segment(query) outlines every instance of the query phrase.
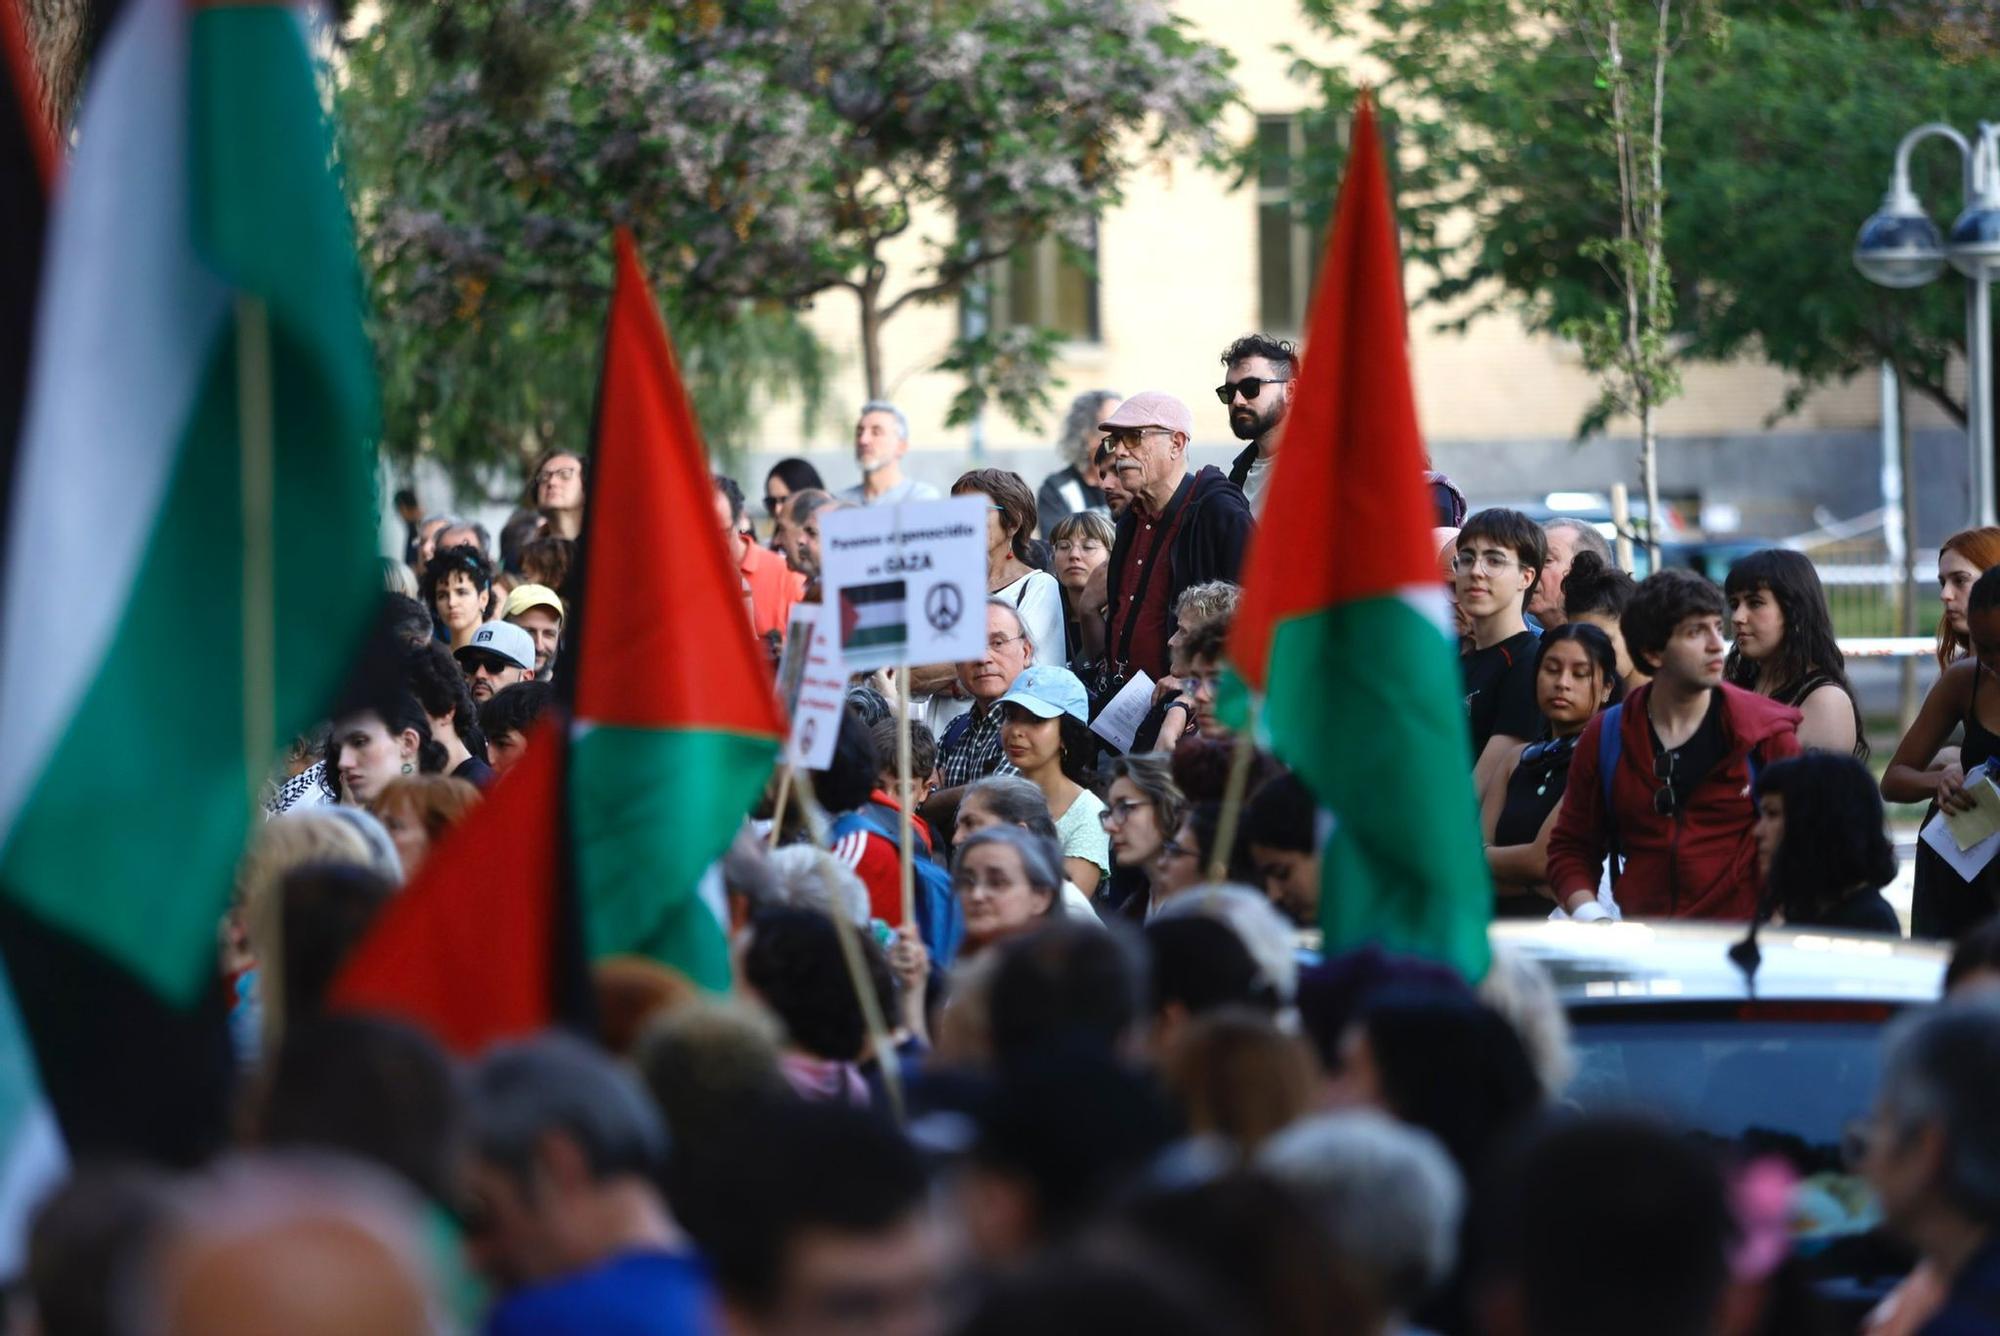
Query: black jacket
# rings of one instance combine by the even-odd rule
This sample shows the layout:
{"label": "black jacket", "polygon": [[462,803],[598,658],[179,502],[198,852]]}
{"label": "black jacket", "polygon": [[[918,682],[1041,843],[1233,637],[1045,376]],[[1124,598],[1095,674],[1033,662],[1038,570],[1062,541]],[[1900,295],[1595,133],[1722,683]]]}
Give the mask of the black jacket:
{"label": "black jacket", "polygon": [[[1239,581],[1244,552],[1254,523],[1250,506],[1240,487],[1211,465],[1185,479],[1171,506],[1188,505],[1168,553],[1168,606],[1188,587],[1215,580]],[[1127,563],[1139,523],[1136,510],[1129,506],[1120,518],[1109,563],[1108,606],[1117,607],[1128,592],[1137,593],[1137,574],[1128,575]],[[1109,657],[1119,658],[1121,646],[1108,646]],[[1155,665],[1134,665],[1158,676]]]}
{"label": "black jacket", "polygon": [[1258,456],[1259,442],[1253,439],[1232,461],[1228,474],[1228,480],[1240,489],[1244,486],[1252,467]]}

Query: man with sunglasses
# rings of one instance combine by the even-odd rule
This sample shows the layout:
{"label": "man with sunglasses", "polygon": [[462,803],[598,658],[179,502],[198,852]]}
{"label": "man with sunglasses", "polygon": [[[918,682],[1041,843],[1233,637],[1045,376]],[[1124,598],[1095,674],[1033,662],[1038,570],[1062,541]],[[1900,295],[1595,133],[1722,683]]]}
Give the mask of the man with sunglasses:
{"label": "man with sunglasses", "polygon": [[1251,333],[1233,342],[1221,356],[1227,375],[1215,392],[1228,414],[1230,429],[1237,438],[1251,443],[1231,462],[1228,479],[1242,489],[1253,511],[1260,514],[1262,498],[1274,464],[1280,429],[1291,401],[1297,367],[1297,350],[1291,342]]}
{"label": "man with sunglasses", "polygon": [[1720,589],[1692,571],[1668,568],[1643,581],[1619,622],[1634,662],[1653,674],[1652,681],[1591,721],[1578,741],[1562,808],[1548,842],[1548,876],[1559,903],[1576,918],[1603,917],[1596,900],[1601,868],[1611,856],[1614,898],[1625,916],[1749,920],[1757,911],[1759,892],[1753,781],[1764,765],[1799,753],[1797,709],[1723,682],[1725,605]]}
{"label": "man with sunglasses", "polygon": [[1132,500],[1119,517],[1109,562],[1107,659],[1116,676],[1142,670],[1156,680],[1168,673],[1173,606],[1185,588],[1215,580],[1236,583],[1254,519],[1242,490],[1212,465],[1190,474],[1186,458],[1193,431],[1193,416],[1185,403],[1169,393],[1149,391],[1132,396],[1101,424],[1119,486]]}

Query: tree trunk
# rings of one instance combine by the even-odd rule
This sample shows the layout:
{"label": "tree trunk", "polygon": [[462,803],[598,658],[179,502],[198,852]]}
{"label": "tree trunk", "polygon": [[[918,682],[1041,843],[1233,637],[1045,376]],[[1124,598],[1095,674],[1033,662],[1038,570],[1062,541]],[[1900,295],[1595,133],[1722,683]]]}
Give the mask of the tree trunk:
{"label": "tree trunk", "polygon": [[1661,569],[1660,529],[1662,513],[1658,482],[1657,457],[1657,430],[1654,418],[1654,409],[1650,402],[1642,402],[1639,413],[1641,441],[1640,463],[1641,479],[1647,507],[1646,534],[1650,571],[1656,572]]}
{"label": "tree trunk", "polygon": [[884,322],[879,307],[880,277],[873,277],[859,287],[857,292],[860,308],[860,334],[866,396],[870,401],[884,398],[881,340],[881,330]]}

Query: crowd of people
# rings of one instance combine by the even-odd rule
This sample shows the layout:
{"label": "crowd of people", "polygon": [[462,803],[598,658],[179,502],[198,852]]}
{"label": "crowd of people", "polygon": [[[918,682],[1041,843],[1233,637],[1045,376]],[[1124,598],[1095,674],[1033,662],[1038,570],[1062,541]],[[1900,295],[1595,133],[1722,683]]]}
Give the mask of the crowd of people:
{"label": "crowd of people", "polygon": [[[320,732],[298,740],[245,858],[222,942],[244,1098],[235,1151],[194,1175],[85,1164],[37,1216],[21,1301],[43,1332],[366,1331],[866,1333],[1158,1331],[1680,1336],[1827,1331],[1753,1161],[1634,1115],[1580,1114],[1562,1102],[1573,1061],[1562,1007],[1542,967],[1503,948],[1477,986],[1415,956],[1316,950],[1330,812],[1218,710],[1241,569],[1281,449],[1299,359],[1290,343],[1251,334],[1224,350],[1217,396],[1242,451],[1227,469],[1190,466],[1195,413],[1170,392],[1077,395],[1046,479],[975,468],[949,489],[988,501],[986,650],[977,660],[856,675],[829,764],[793,791],[778,773],[723,860],[736,990],[717,998],[644,961],[601,962],[594,1034],[554,1033],[455,1063],[425,1034],[388,1018],[328,1012],[331,981],[373,920],[524,753],[566,684],[590,462],[571,450],[543,456],[500,535],[399,493],[408,546],[384,565],[383,642]],[[2000,610],[2000,529],[1957,534],[1941,553],[1940,679],[1878,785],[1819,579],[1802,555],[1773,549],[1740,561],[1721,588],[1685,569],[1631,577],[1593,524],[1471,506],[1447,477],[1428,474],[1440,570],[1461,645],[1470,779],[1500,918],[1709,918],[1899,933],[1882,797],[1958,811],[2000,737]],[[1894,1033],[1865,1159],[1887,1225],[1920,1262],[1880,1329],[1941,1334],[2000,1329],[2000,1011],[1977,995],[2000,979],[2000,896],[1937,861],[1919,869],[1913,931],[1958,941],[1949,1002]],[[714,476],[715,515],[754,631],[777,660],[794,605],[820,598],[820,525],[832,510],[937,498],[904,470],[910,424],[893,403],[868,402],[855,425],[856,484],[836,491],[799,458],[768,470],[758,516],[735,479]],[[1092,731],[1103,705],[1144,675],[1151,706],[1125,748]],[[898,704],[910,713],[908,774],[898,760]],[[905,898],[902,824],[915,854]]]}

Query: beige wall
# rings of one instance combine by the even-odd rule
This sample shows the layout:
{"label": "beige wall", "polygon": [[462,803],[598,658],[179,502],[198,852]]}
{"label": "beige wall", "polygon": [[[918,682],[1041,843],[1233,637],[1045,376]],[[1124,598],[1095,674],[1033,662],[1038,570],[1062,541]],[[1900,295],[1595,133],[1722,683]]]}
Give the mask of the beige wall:
{"label": "beige wall", "polygon": [[[1057,418],[1071,393],[1090,387],[1171,389],[1193,406],[1204,445],[1228,445],[1227,423],[1207,391],[1220,380],[1219,351],[1234,336],[1256,328],[1258,315],[1254,188],[1232,189],[1228,179],[1185,158],[1148,161],[1128,179],[1126,203],[1102,220],[1100,235],[1101,344],[1071,346],[1058,364]],[[1485,318],[1462,335],[1435,332],[1443,311],[1423,307],[1413,318],[1416,388],[1426,434],[1433,442],[1565,439],[1595,395],[1573,349],[1555,340],[1528,335],[1509,318]],[[1225,128],[1237,143],[1249,139],[1256,115],[1296,111],[1311,101],[1311,90],[1289,77],[1285,44],[1324,61],[1338,56],[1332,45],[1300,19],[1293,0],[1174,0],[1202,36],[1231,48],[1248,105]],[[960,456],[968,446],[968,430],[942,426],[954,387],[952,378],[929,370],[956,333],[957,307],[949,304],[903,311],[885,330],[885,382],[912,419],[916,448]],[[1757,433],[1783,398],[1785,378],[1770,367],[1748,363],[1688,368],[1685,395],[1665,411],[1662,428],[1672,435]],[[842,293],[819,300],[809,318],[838,361],[827,419],[813,442],[800,441],[796,411],[777,405],[766,417],[757,452],[845,454],[853,407],[863,399],[853,299]],[[1877,421],[1876,382],[1868,378],[1816,394],[1778,430],[1864,429]],[[998,414],[988,414],[987,445],[1000,451],[1043,444],[1053,435],[1054,422],[1028,433]],[[915,246],[891,251],[892,285],[910,278]]]}

